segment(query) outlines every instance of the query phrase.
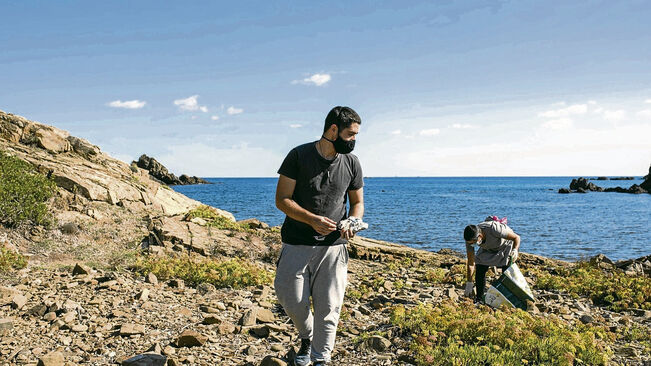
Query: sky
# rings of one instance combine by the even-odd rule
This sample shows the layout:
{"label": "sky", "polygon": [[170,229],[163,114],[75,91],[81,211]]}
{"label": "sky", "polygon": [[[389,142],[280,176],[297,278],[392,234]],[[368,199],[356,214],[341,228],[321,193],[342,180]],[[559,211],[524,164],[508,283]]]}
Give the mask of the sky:
{"label": "sky", "polygon": [[553,176],[646,175],[651,156],[651,1],[368,1],[286,2],[264,1],[14,1],[0,0],[0,110],[61,128],[94,143],[109,154],[128,163],[146,152],[175,172],[206,177],[273,177],[290,148],[320,138],[326,113],[335,105],[345,105],[354,108],[363,119],[355,150],[366,176]]}

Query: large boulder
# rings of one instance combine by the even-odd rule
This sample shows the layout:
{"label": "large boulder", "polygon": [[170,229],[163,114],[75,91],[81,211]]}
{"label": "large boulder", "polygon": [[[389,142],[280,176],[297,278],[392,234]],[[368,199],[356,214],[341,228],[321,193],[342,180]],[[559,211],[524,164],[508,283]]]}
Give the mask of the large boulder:
{"label": "large boulder", "polygon": [[135,162],[137,166],[143,169],[148,170],[150,175],[162,182],[169,185],[177,185],[182,183],[174,174],[169,172],[168,169],[159,162],[154,158],[144,154],[140,156],[137,162]]}
{"label": "large boulder", "polygon": [[574,178],[570,184],[570,189],[573,190],[578,191],[581,189],[585,191],[591,191],[602,192],[604,188],[597,186],[593,183],[589,182],[586,178],[581,177],[576,179],[575,180]]}

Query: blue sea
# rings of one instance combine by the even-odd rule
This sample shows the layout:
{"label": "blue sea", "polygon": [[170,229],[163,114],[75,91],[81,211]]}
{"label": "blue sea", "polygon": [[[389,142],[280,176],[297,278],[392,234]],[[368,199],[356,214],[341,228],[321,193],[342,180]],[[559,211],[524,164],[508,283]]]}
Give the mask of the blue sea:
{"label": "blue sea", "polygon": [[[618,193],[557,194],[558,189],[569,186],[572,177],[484,177],[442,178],[434,177],[374,178],[365,178],[365,221],[369,223],[369,229],[360,234],[366,237],[403,244],[412,247],[435,251],[445,248],[466,252],[462,232],[466,225],[479,223],[488,215],[506,216],[510,227],[522,237],[522,251],[565,260],[585,259],[601,253],[614,260],[633,258],[651,254],[651,194],[638,195]],[[274,200],[277,178],[207,178],[213,185],[174,186],[175,190],[204,203],[232,212],[238,220],[255,217],[273,226],[282,224],[285,215],[275,207]],[[638,176],[635,180],[605,181],[592,181],[600,187],[629,186],[643,181]]]}

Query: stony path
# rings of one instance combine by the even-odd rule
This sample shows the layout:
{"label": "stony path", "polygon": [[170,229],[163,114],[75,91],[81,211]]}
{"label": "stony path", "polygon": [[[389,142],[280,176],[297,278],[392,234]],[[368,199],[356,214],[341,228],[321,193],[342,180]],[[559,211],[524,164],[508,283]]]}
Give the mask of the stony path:
{"label": "stony path", "polygon": [[[259,365],[266,356],[284,357],[289,351],[289,346],[296,341],[296,334],[290,322],[276,302],[273,289],[268,286],[247,290],[216,289],[209,284],[190,289],[180,281],[159,282],[152,276],[145,278],[135,276],[130,273],[98,272],[77,268],[75,276],[71,271],[57,272],[40,269],[22,270],[17,278],[5,279],[0,290],[0,329],[4,329],[0,344],[0,359],[3,365],[34,365],[56,350],[66,360],[57,364],[56,359],[46,365],[96,365],[117,364],[133,356],[149,351],[165,354],[169,358],[168,365]],[[388,320],[391,306],[397,304],[414,305],[422,301],[436,303],[448,298],[458,302],[462,291],[450,285],[433,285],[422,280],[427,268],[398,268],[375,262],[351,260],[349,277],[350,283],[333,360],[335,364],[358,365],[390,365],[409,364],[399,361],[408,348],[403,339],[395,337]],[[647,311],[634,314],[611,313],[581,300],[573,300],[554,293],[538,293],[539,303],[534,311],[558,314],[569,322],[600,320],[613,327],[635,323],[650,325],[651,314]],[[620,349],[615,360],[629,364],[642,364],[650,359],[641,347],[628,345]],[[381,330],[386,337],[367,337]],[[265,364],[284,364],[280,361],[266,360]],[[363,334],[368,341],[359,342]]]}

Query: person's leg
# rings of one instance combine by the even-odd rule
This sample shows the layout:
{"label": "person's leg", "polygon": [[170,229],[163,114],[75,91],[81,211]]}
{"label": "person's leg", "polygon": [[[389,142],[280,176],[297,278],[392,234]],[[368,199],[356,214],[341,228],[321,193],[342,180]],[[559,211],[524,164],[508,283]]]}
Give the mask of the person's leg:
{"label": "person's leg", "polygon": [[314,262],[312,281],[312,294],[314,310],[314,333],[311,358],[313,362],[322,361],[329,362],[333,350],[340,313],[343,302],[347,280],[348,251],[345,245],[338,245],[327,248],[322,258],[318,263]]}
{"label": "person's leg", "polygon": [[486,281],[486,273],[489,267],[484,265],[479,264],[475,264],[475,275],[476,297],[475,301],[484,302],[484,296]]}
{"label": "person's leg", "polygon": [[311,339],[313,330],[313,317],[310,308],[310,276],[308,265],[313,253],[313,247],[283,244],[281,255],[279,259],[274,284],[275,289],[278,300],[287,314],[292,320],[298,331],[300,339]]}

